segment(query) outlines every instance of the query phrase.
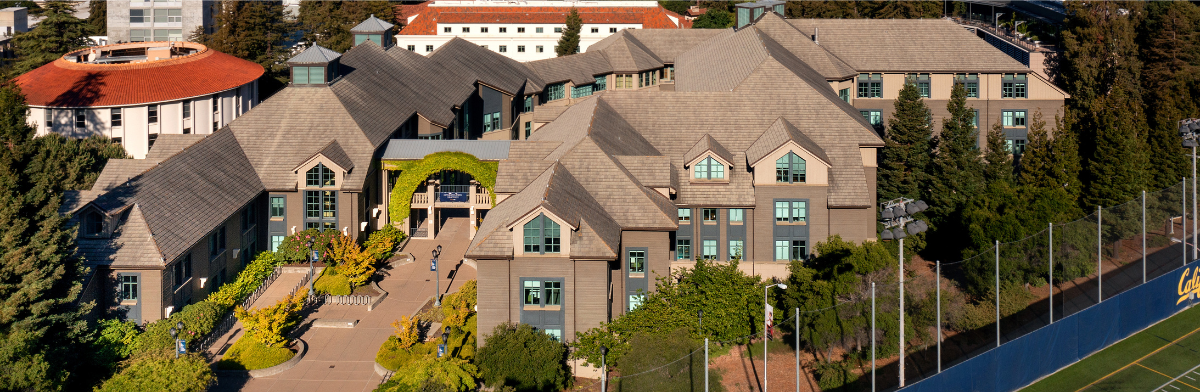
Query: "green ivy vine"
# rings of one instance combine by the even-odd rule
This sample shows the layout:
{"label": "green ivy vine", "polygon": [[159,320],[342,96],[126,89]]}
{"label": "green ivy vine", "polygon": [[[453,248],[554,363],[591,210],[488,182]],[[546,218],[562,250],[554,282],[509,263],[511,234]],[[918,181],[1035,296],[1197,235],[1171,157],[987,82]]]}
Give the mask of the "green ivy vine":
{"label": "green ivy vine", "polygon": [[436,173],[449,170],[464,172],[470,175],[489,191],[494,208],[496,197],[494,191],[499,162],[487,162],[478,160],[475,156],[460,152],[439,152],[425,156],[422,160],[410,161],[392,161],[383,163],[384,169],[401,172],[396,181],[392,191],[389,205],[391,221],[397,223],[410,216],[412,195],[420,184],[430,176]]}

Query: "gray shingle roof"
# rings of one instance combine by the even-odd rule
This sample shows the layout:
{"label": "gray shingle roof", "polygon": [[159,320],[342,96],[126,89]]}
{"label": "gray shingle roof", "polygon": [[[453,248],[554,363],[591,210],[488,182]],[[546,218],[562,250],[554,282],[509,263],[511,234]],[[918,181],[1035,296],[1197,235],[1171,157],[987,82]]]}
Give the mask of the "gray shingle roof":
{"label": "gray shingle roof", "polygon": [[94,183],[91,189],[99,191],[106,191],[112,189],[145,172],[159,163],[159,159],[112,159],[108,161]]}
{"label": "gray shingle roof", "polygon": [[160,134],[157,138],[153,146],[146,156],[146,160],[157,162],[165,159],[178,153],[206,137],[206,134]]}
{"label": "gray shingle roof", "polygon": [[657,188],[668,188],[675,187],[675,183],[672,180],[672,173],[674,169],[670,157],[664,156],[617,156],[615,157],[626,170],[633,175],[636,180],[646,187]]}
{"label": "gray shingle roof", "polygon": [[555,83],[569,81],[577,85],[591,84],[595,82],[595,75],[603,75],[613,73],[612,68],[604,54],[598,51],[590,51],[583,53],[567,56],[534,61],[525,64],[532,69],[547,83]]}
{"label": "gray shingle roof", "polygon": [[1028,72],[1028,68],[952,21],[939,19],[793,19],[787,21],[809,36],[816,32],[821,46],[860,72]]}
{"label": "gray shingle roof", "polygon": [[682,158],[685,163],[690,162],[709,151],[728,162],[733,162],[733,155],[708,134],[704,134],[696,143]]}
{"label": "gray shingle roof", "polygon": [[339,58],[341,55],[334,51],[316,44],[313,45],[287,61],[288,64],[306,64],[327,63]]}
{"label": "gray shingle roof", "polygon": [[377,18],[373,14],[365,20],[351,29],[349,30],[353,33],[360,33],[383,32],[395,26],[394,25]]}
{"label": "gray shingle roof", "polygon": [[753,164],[765,157],[788,141],[793,141],[827,163],[831,162],[824,149],[805,135],[784,118],[780,117],[746,150],[747,162]]}
{"label": "gray shingle roof", "polygon": [[500,193],[516,193],[521,191],[531,182],[548,169],[555,162],[538,159],[506,159],[499,162],[495,192]]}
{"label": "gray shingle roof", "polygon": [[[157,166],[96,198],[91,204],[111,214],[132,206],[138,207],[130,215],[130,222],[123,227],[124,232],[115,238],[115,242],[135,243],[144,240],[125,235],[136,236],[149,235],[158,248],[154,255],[171,261],[209,234],[209,232],[237,212],[265,189],[232,132],[222,129]],[[143,215],[147,231],[140,230],[133,214],[139,212]],[[124,258],[113,252],[119,263],[135,262],[145,257]],[[117,253],[124,248],[118,247],[110,250]]]}
{"label": "gray shingle roof", "polygon": [[[438,99],[441,95],[424,90],[428,85],[412,78],[406,73],[407,69],[399,65],[394,56],[390,55],[377,45],[358,45],[347,51],[340,61],[344,75],[330,87],[350,115],[373,145],[382,146],[414,113],[419,113],[429,120],[447,127],[454,117],[453,106],[462,102],[448,102]],[[446,84],[471,83],[458,80],[446,80]]]}
{"label": "gray shingle roof", "polygon": [[501,160],[509,158],[509,152],[512,141],[504,140],[426,140],[392,139],[388,143],[382,157],[385,160],[412,160],[421,159],[430,154],[439,152],[454,151],[467,153],[481,160]]}
{"label": "gray shingle roof", "polygon": [[777,14],[768,11],[753,27],[770,37],[828,80],[842,80],[855,76],[858,72],[852,67],[812,40],[809,35],[800,31]]}
{"label": "gray shingle roof", "polygon": [[536,92],[541,92],[545,84],[539,76],[524,64],[460,38],[454,38],[441,46],[428,57],[433,61],[458,74],[472,81],[479,81],[509,94],[520,95]]}
{"label": "gray shingle roof", "polygon": [[317,152],[297,163],[293,170],[299,170],[302,165],[319,155],[323,156],[327,158],[343,170],[349,172],[354,168],[354,163],[340,146],[335,139]]}
{"label": "gray shingle roof", "polygon": [[131,267],[160,267],[165,265],[154,237],[151,232],[144,213],[138,205],[134,205],[128,211],[128,215],[123,218],[113,236],[108,238],[96,238],[80,237],[77,241],[77,254],[84,259],[85,264],[92,265],[126,266]]}

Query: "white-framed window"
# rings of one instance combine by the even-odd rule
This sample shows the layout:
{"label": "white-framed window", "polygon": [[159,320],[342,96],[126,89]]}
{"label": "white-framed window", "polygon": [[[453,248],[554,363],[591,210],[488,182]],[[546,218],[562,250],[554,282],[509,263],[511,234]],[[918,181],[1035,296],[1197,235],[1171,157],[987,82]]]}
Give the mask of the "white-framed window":
{"label": "white-framed window", "polygon": [[638,294],[628,295],[629,312],[635,310],[643,304],[645,299],[645,295]]}
{"label": "white-framed window", "polygon": [[525,46],[523,45],[518,45],[517,48],[517,52],[520,53],[524,53],[525,51]]}
{"label": "white-framed window", "polygon": [[555,27],[554,30],[555,33],[561,33],[563,32],[563,28],[561,27]]}
{"label": "white-framed window", "polygon": [[147,122],[150,124],[154,124],[158,123],[158,109],[159,109],[158,105],[147,105]]}
{"label": "white-framed window", "polygon": [[461,30],[462,33],[470,33],[470,27],[462,27]]}
{"label": "white-framed window", "polygon": [[87,116],[86,109],[74,109],[73,118],[74,116],[74,127],[81,130],[86,129],[87,125]]}
{"label": "white-framed window", "polygon": [[110,111],[110,123],[112,127],[118,127],[122,126],[122,108],[111,108]]}
{"label": "white-framed window", "polygon": [[599,28],[595,27],[592,27],[590,30],[591,33],[597,33],[599,32]]}
{"label": "white-framed window", "polygon": [[609,30],[610,33],[615,33],[617,32],[617,28],[613,27],[610,27]]}
{"label": "white-framed window", "polygon": [[434,48],[434,46],[432,45],[426,45],[425,47],[425,51],[428,52],[432,52]]}
{"label": "white-framed window", "polygon": [[507,28],[505,27],[499,27],[498,30],[499,33],[505,33],[507,32]]}
{"label": "white-framed window", "polygon": [[450,27],[443,27],[443,32],[446,33],[452,33],[452,28]]}
{"label": "white-framed window", "polygon": [[502,53],[506,53],[507,51],[507,45],[500,45],[499,48],[499,52]]}
{"label": "white-framed window", "polygon": [[537,45],[536,48],[535,47],[537,53],[543,53],[544,51],[544,46],[542,45]]}
{"label": "white-framed window", "polygon": [[487,33],[489,32],[489,28],[487,27],[481,27],[480,30],[481,33]]}
{"label": "white-framed window", "polygon": [[518,27],[517,29],[517,33],[525,33],[525,27]]}

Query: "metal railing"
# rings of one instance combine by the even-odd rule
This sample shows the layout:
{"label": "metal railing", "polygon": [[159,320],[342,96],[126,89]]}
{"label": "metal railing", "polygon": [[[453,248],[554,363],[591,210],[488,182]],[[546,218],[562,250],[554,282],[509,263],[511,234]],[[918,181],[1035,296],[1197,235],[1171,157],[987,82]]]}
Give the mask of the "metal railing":
{"label": "metal railing", "polygon": [[441,185],[437,186],[437,193],[459,192],[464,193],[471,191],[471,185]]}
{"label": "metal railing", "polygon": [[[202,339],[199,347],[205,349],[209,347],[230,330],[237,320],[231,308],[214,327],[212,331]],[[252,303],[262,295],[266,290],[282,273],[282,267],[276,266],[272,272],[241,304],[242,308],[248,309]]]}

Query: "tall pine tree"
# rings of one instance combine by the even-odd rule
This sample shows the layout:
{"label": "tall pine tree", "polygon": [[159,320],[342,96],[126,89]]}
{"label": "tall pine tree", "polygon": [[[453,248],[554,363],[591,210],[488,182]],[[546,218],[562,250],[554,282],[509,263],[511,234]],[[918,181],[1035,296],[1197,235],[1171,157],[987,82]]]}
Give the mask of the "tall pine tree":
{"label": "tall pine tree", "polygon": [[919,199],[923,196],[922,187],[928,183],[928,173],[930,158],[930,141],[932,134],[931,113],[923,101],[915,84],[908,83],[903,87],[894,103],[895,110],[889,122],[885,137],[885,146],[880,155],[880,166],[878,172],[878,196],[881,202],[900,197]]}
{"label": "tall pine tree", "polygon": [[576,8],[572,8],[565,21],[566,26],[555,48],[557,56],[561,57],[577,53],[579,52],[580,40],[580,34],[582,27],[582,20]]}
{"label": "tall pine tree", "polygon": [[1196,77],[1200,72],[1200,32],[1196,25],[1200,20],[1200,7],[1191,2],[1148,2],[1146,6],[1146,15],[1139,28],[1140,57],[1144,66],[1140,83],[1144,92],[1145,111],[1150,128],[1147,143],[1150,153],[1150,189],[1157,189],[1176,183],[1181,177],[1190,176],[1190,167],[1184,154],[1191,152],[1183,150],[1177,130],[1177,120],[1192,117],[1200,117],[1200,108],[1195,97],[1200,94],[1200,81]]}
{"label": "tall pine tree", "polygon": [[206,34],[199,26],[191,39],[215,50],[262,65],[266,71],[260,87],[260,93],[264,100],[283,87],[289,78],[285,61],[291,55],[286,45],[293,24],[285,19],[282,1],[241,1],[225,0],[220,3],[219,11],[214,17],[216,28],[212,34]]}
{"label": "tall pine tree", "polygon": [[[966,92],[961,84],[954,84],[947,108],[950,115],[943,119],[941,131],[933,140],[933,155],[926,198],[930,207],[924,214],[930,218],[934,230],[931,234],[931,242],[950,244],[965,244],[966,240],[962,213],[972,197],[976,197],[983,188],[983,182],[981,154],[978,148],[978,132],[974,124],[974,111],[966,104]],[[935,247],[928,250],[945,251],[948,257],[957,257],[956,250],[951,247]]]}
{"label": "tall pine tree", "polygon": [[44,18],[35,28],[27,32],[16,35],[13,39],[15,52],[18,58],[13,67],[14,75],[19,75],[51,62],[57,59],[67,52],[84,47],[88,44],[89,26],[82,20],[73,16],[74,10],[72,3],[61,1],[49,1],[43,4],[41,14]]}
{"label": "tall pine tree", "polygon": [[94,0],[89,2],[89,15],[86,21],[91,35],[103,36],[107,34],[107,1]]}
{"label": "tall pine tree", "polygon": [[1021,171],[1019,177],[1021,197],[1027,209],[1026,220],[1038,225],[1043,225],[1048,222],[1065,222],[1082,215],[1076,200],[1077,193],[1071,192],[1072,188],[1078,189],[1078,166],[1073,137],[1068,133],[1048,128],[1040,111],[1034,113],[1028,132],[1028,143],[1021,158]]}
{"label": "tall pine tree", "polygon": [[324,1],[306,0],[301,1],[298,21],[305,41],[317,44],[343,54],[353,46],[353,37],[349,30],[372,15],[390,23],[394,20],[394,10],[390,2],[378,0],[362,1]]}

